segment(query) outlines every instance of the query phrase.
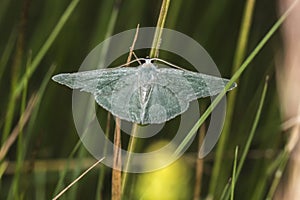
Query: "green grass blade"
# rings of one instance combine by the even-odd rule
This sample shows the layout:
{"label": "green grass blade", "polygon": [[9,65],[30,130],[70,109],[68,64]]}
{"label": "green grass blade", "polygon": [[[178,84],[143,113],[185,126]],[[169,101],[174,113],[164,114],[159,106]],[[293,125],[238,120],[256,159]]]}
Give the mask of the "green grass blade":
{"label": "green grass blade", "polygon": [[[258,110],[257,110],[253,125],[252,126],[251,130],[246,142],[245,147],[242,153],[242,155],[240,159],[238,167],[237,166],[236,180],[232,180],[236,182],[239,177],[241,171],[246,159],[248,153],[250,149],[251,144],[253,140],[254,135],[258,125],[259,119],[260,121],[261,114],[265,99],[267,90],[268,88],[268,76],[264,85],[264,86],[259,104]],[[229,190],[227,190],[225,197],[225,199],[228,199],[229,197]]]}
{"label": "green grass blade", "polygon": [[[99,175],[97,183],[96,194],[95,200],[97,200],[101,199],[101,192],[103,188],[104,182],[104,180],[105,174],[107,170],[105,166],[103,165],[101,165],[99,171]],[[112,117],[110,113],[108,113],[107,118],[107,122],[106,126],[105,133],[106,138],[109,138],[110,128],[111,117]],[[103,156],[106,157],[107,153],[107,142],[106,140],[103,148],[104,150]]]}
{"label": "green grass blade", "polygon": [[289,157],[289,152],[285,150],[284,150],[283,154],[278,158],[280,158],[280,162],[278,168],[275,173],[275,175],[271,184],[269,191],[267,195],[266,200],[270,200],[274,198],[273,197],[276,191],[278,185],[280,181],[284,170],[288,161]]}
{"label": "green grass blade", "polygon": [[[13,30],[9,38],[5,48],[2,54],[0,61],[0,80],[1,80],[5,70],[6,66],[11,55],[13,51],[13,48],[16,42],[17,35],[15,30]],[[1,85],[1,81],[0,83]]]}
{"label": "green grass blade", "polygon": [[[133,152],[136,146],[137,138],[135,138],[135,137],[139,131],[139,125],[137,124],[133,124],[132,129],[130,140],[129,142],[127,151],[129,152]],[[122,194],[125,194],[126,190],[125,190],[128,184],[128,173],[126,172],[129,166],[130,160],[131,162],[131,158],[129,155],[127,161],[126,159],[125,168],[125,172],[123,173],[122,180]]]}
{"label": "green grass blade", "polygon": [[[8,162],[6,161],[4,161],[0,163],[0,180],[2,180],[2,177],[8,166]],[[0,186],[0,190],[1,192],[1,188]],[[1,187],[1,183],[0,185]]]}
{"label": "green grass blade", "polygon": [[54,71],[56,69],[56,65],[51,65],[49,69],[44,77],[37,93],[38,97],[38,99],[36,105],[32,114],[29,122],[28,125],[27,133],[26,142],[27,145],[24,146],[30,145],[29,144],[29,141],[33,134],[34,130],[34,126],[36,123],[39,110],[41,106],[42,100],[43,97],[49,82],[50,81]]}
{"label": "green grass blade", "polygon": [[[127,147],[127,152],[134,152],[135,149],[137,145],[137,138],[135,138],[137,133],[139,132],[138,128],[141,127],[137,124],[135,122],[132,126],[132,128],[130,136],[129,143]],[[131,156],[129,153],[127,159],[125,162],[125,166],[123,174],[121,181],[121,196],[123,193],[123,199],[126,192],[125,188],[127,187],[128,179],[128,170],[129,164],[131,161]],[[133,55],[133,51],[136,41],[138,37],[139,30],[139,26],[138,24],[136,31],[130,50],[129,54],[127,58],[127,63],[130,62]]]}
{"label": "green grass blade", "polygon": [[225,196],[230,187],[230,186],[232,179],[229,179],[224,188],[221,194],[220,199],[220,200],[224,200],[225,198]]}
{"label": "green grass blade", "polygon": [[20,80],[14,88],[13,86],[14,89],[10,98],[7,111],[6,119],[5,123],[2,138],[2,142],[3,140],[4,142],[8,135],[11,128],[15,105],[16,97],[18,97],[24,88],[25,86],[26,80],[28,80],[32,75],[50,47],[53,43],[58,34],[71,14],[76,6],[78,4],[79,0],[72,0],[72,1],[68,7],[65,11],[55,27],[42,47],[39,51],[34,59],[33,59],[31,64],[28,70],[28,74],[22,76]]}
{"label": "green grass blade", "polygon": [[78,141],[72,150],[72,151],[68,157],[67,159],[67,163],[65,168],[61,171],[60,171],[59,175],[59,179],[54,190],[53,195],[53,196],[58,193],[61,189],[62,188],[64,187],[64,180],[67,174],[67,170],[68,171],[71,159],[73,158],[75,154],[78,150],[82,143],[81,144],[81,140],[78,140]]}
{"label": "green grass blade", "polygon": [[212,111],[220,101],[226,93],[226,92],[231,86],[241,75],[244,71],[249,65],[256,56],[262,49],[274,34],[279,28],[284,21],[289,15],[290,13],[293,9],[298,1],[299,0],[296,0],[278,20],[272,27],[259,43],[256,47],[243,63],[241,66],[235,73],[225,87],[225,91],[224,89],[215,99],[204,113],[200,118],[195,124],[193,128],[190,131],[182,142],[178,147],[175,152],[175,156],[179,155],[179,154],[193,137],[194,135],[202,124],[208,117]]}
{"label": "green grass blade", "polygon": [[[120,5],[121,1],[117,0],[113,3],[113,5],[108,1],[104,2],[104,8],[101,10],[110,10],[111,5],[112,6],[112,10],[110,13],[109,20],[105,34],[105,38],[109,37],[112,35],[115,28],[118,17],[119,16],[120,8],[119,3]],[[97,186],[95,198],[100,200],[100,196],[103,185],[105,173],[106,172],[105,167],[106,166],[101,165],[100,168],[99,173],[99,177],[97,182]],[[101,26],[102,22],[101,18],[102,14],[101,12],[100,14],[99,21],[99,25],[93,40],[92,44],[99,40],[100,33],[104,32],[102,31],[103,27]],[[102,50],[99,56],[100,57],[98,66],[102,66],[104,62],[104,59],[108,50],[108,45],[102,49]],[[106,137],[109,137],[109,125],[107,125],[105,133]],[[103,148],[104,148],[104,152],[106,152],[106,142]],[[110,121],[110,115],[109,113],[107,120]]]}
{"label": "green grass blade", "polygon": [[[22,127],[18,136],[17,147],[17,156],[16,169],[13,180],[12,185],[10,188],[9,197],[9,199],[13,199],[15,197],[20,195],[20,187],[22,183],[21,180],[21,171],[23,163],[25,153],[24,150],[24,146],[23,127]],[[24,89],[22,93],[21,105],[21,109],[20,111],[21,115],[23,115],[26,107],[26,102],[28,86],[28,78],[29,80],[28,73],[28,67],[30,66],[31,60],[31,53],[28,57],[26,65],[26,70],[25,75],[27,78],[25,82],[25,84]]]}
{"label": "green grass blade", "polygon": [[158,55],[161,37],[163,31],[163,27],[164,27],[167,15],[170,3],[170,0],[163,0],[162,3],[160,12],[156,27],[155,33],[153,41],[152,46],[150,53],[150,58],[154,57],[158,57]]}
{"label": "green grass blade", "polygon": [[236,181],[236,168],[237,164],[238,150],[238,145],[235,149],[234,163],[233,166],[232,178],[231,187],[231,200],[234,200],[234,192]]}
{"label": "green grass blade", "polygon": [[[223,159],[223,154],[229,136],[235,104],[238,88],[237,86],[228,96],[226,118],[222,133],[218,142],[216,152],[216,156],[214,164],[213,169],[209,190],[209,196],[214,196],[216,188],[221,167],[222,157]],[[242,63],[243,59],[245,58],[245,54],[247,47],[248,40],[250,28],[251,27],[253,11],[254,11],[255,0],[247,0],[245,7],[244,14],[240,31],[233,64],[232,75],[238,68]],[[238,79],[237,82],[238,84]]]}
{"label": "green grass blade", "polygon": [[[152,43],[152,47],[149,56],[150,58],[157,57],[158,57],[159,50],[161,37],[165,23],[170,3],[170,0],[163,0],[161,5],[160,12],[155,31],[154,36]],[[132,127],[132,133],[130,139],[130,141],[128,147],[128,152],[132,152],[135,148],[137,144],[136,138],[134,136],[137,134],[139,125],[137,124],[133,124]],[[128,179],[128,173],[126,172],[125,171],[122,180],[122,190],[121,188],[122,194],[123,199],[125,196]],[[126,169],[128,168],[131,158],[129,155],[128,158],[126,162]]]}
{"label": "green grass blade", "polygon": [[[29,77],[33,76],[32,75],[35,71],[49,49],[57,37],[61,30],[64,26],[66,22],[69,18],[72,13],[79,2],[79,0],[72,0],[68,7],[67,8],[64,12],[56,25],[43,45],[34,58],[31,65],[29,69]],[[14,92],[14,96],[18,96],[23,89],[26,81],[26,78],[23,76],[19,82]]]}

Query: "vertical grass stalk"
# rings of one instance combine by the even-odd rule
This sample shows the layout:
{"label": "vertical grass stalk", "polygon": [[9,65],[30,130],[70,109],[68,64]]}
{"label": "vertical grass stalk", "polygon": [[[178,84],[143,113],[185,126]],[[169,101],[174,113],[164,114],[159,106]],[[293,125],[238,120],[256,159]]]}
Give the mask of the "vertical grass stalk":
{"label": "vertical grass stalk", "polygon": [[[136,129],[140,126],[139,125],[135,123],[132,125],[132,129],[128,146],[127,151],[128,153],[134,151],[136,144],[136,140],[135,136],[136,136],[138,130]],[[131,159],[131,155],[129,153],[125,162],[125,166],[123,175],[122,180],[122,185],[121,192],[124,197],[126,191],[125,189],[127,185],[128,179],[128,175],[127,170],[128,172],[129,164]],[[131,60],[134,52],[133,52],[135,44],[137,40],[139,31],[139,24],[138,24],[135,35],[133,41],[133,42],[130,48],[130,52],[128,56],[126,64],[127,62],[128,64]]]}
{"label": "vertical grass stalk", "polygon": [[[79,2],[79,0],[72,0],[68,7],[67,8],[64,12],[56,25],[45,42],[32,61],[32,63],[29,69],[28,75],[30,78],[35,71],[49,49],[54,42],[61,30],[64,26],[66,22],[69,18],[72,13]],[[18,96],[23,89],[26,81],[26,77],[24,76],[23,76],[18,83],[14,92],[14,96]]]}
{"label": "vertical grass stalk", "polygon": [[[22,127],[19,132],[17,144],[17,161],[15,174],[14,176],[12,185],[10,189],[9,195],[10,195],[9,199],[13,199],[14,196],[20,194],[19,188],[22,183],[21,175],[21,171],[25,154],[24,147],[23,127]],[[21,115],[23,115],[25,111],[26,106],[26,102],[28,85],[28,78],[25,83],[25,86],[23,92],[22,91],[21,107],[20,111]],[[28,73],[28,70],[27,70],[30,65],[31,61],[31,53],[29,54],[26,66],[26,70],[25,75],[29,74]]]}
{"label": "vertical grass stalk", "polygon": [[273,199],[275,193],[280,181],[284,170],[286,166],[290,155],[288,151],[284,150],[282,156],[279,157],[280,159],[279,165],[276,171],[270,187],[267,195],[266,200],[270,200]]}
{"label": "vertical grass stalk", "polygon": [[[234,185],[239,177],[241,171],[246,159],[246,157],[250,149],[251,144],[253,140],[254,135],[257,129],[258,123],[260,119],[262,110],[264,103],[268,87],[268,81],[269,77],[267,75],[266,80],[263,89],[257,112],[249,135],[248,137],[240,159],[237,169],[236,175],[236,179],[231,181],[235,181]],[[228,199],[229,197],[229,190],[226,191],[225,199]]]}
{"label": "vertical grass stalk", "polygon": [[235,149],[234,163],[233,166],[232,178],[231,187],[231,200],[234,200],[234,194],[236,179],[236,168],[237,164],[238,150],[238,145]]}
{"label": "vertical grass stalk", "polygon": [[163,0],[161,7],[160,13],[159,16],[156,27],[154,38],[152,44],[152,48],[150,52],[150,58],[158,57],[160,44],[161,40],[161,37],[165,23],[169,7],[170,1],[171,0]]}
{"label": "vertical grass stalk", "polygon": [[[199,200],[201,196],[202,179],[203,173],[204,159],[201,159],[197,157],[196,166],[196,174],[194,190],[194,200]],[[206,125],[205,123],[200,127],[199,132],[198,150],[198,152],[203,144],[203,142],[205,135],[206,129]],[[204,104],[202,104],[201,113],[206,109],[205,108]]]}
{"label": "vertical grass stalk", "polygon": [[226,92],[231,86],[241,75],[244,71],[249,65],[256,56],[262,49],[274,34],[277,31],[284,21],[289,15],[299,0],[296,0],[285,12],[277,21],[271,28],[247,58],[240,67],[234,74],[230,80],[225,87],[225,88],[215,99],[210,105],[193,127],[182,142],[178,147],[175,152],[175,156],[178,156],[179,154],[189,142],[199,128],[207,118],[226,93]]}
{"label": "vertical grass stalk", "polygon": [[[231,91],[228,95],[228,99],[227,103],[228,103],[226,115],[226,119],[220,139],[217,146],[215,162],[214,163],[212,175],[210,183],[209,192],[209,196],[213,196],[215,193],[219,176],[223,154],[227,141],[230,132],[235,103],[238,87]],[[238,40],[234,59],[233,63],[232,74],[236,71],[241,64],[245,56],[245,52],[246,52],[249,33],[252,21],[252,17],[255,3],[255,0],[247,0],[245,7],[244,14],[242,22]],[[238,84],[238,79],[237,82]]]}
{"label": "vertical grass stalk", "polygon": [[[149,58],[158,57],[159,50],[161,37],[163,30],[164,25],[166,20],[167,15],[169,6],[170,4],[170,0],[163,0],[160,11],[159,17],[157,23],[155,32],[152,44],[152,47],[149,56],[151,57]],[[132,152],[134,149],[136,145],[136,140],[134,136],[137,135],[138,127],[139,126],[138,124],[134,124],[132,128],[132,131],[130,140],[127,152]],[[126,189],[128,176],[126,171],[126,167],[128,169],[129,164],[130,160],[130,156],[128,156],[126,163],[125,173],[123,174],[122,187],[122,195],[124,196]]]}
{"label": "vertical grass stalk", "polygon": [[[3,53],[2,54],[0,61],[0,80],[2,80],[3,72],[4,74],[5,68],[8,66],[6,66],[13,51],[13,48],[15,44],[16,40],[16,32],[17,31],[13,30],[8,40]],[[1,81],[0,83],[1,85]]]}
{"label": "vertical grass stalk", "polygon": [[121,124],[121,120],[118,118],[116,118],[115,132],[114,137],[114,143],[113,160],[112,179],[112,200],[121,200],[121,167],[122,163],[121,158],[121,130],[120,128]]}

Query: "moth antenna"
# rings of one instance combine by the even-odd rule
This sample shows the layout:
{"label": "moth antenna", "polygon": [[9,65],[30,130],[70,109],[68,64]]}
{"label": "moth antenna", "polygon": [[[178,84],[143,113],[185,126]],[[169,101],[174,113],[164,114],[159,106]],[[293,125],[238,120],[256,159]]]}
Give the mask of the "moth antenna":
{"label": "moth antenna", "polygon": [[131,61],[127,63],[120,65],[114,68],[119,68],[130,65],[131,64],[135,62],[141,63],[140,62],[140,60],[146,60],[143,58],[138,58],[136,59]]}
{"label": "moth antenna", "polygon": [[186,70],[187,72],[187,70],[183,68],[171,63],[159,58],[153,58],[152,57],[151,62],[152,60],[161,62],[175,68],[182,70]]}

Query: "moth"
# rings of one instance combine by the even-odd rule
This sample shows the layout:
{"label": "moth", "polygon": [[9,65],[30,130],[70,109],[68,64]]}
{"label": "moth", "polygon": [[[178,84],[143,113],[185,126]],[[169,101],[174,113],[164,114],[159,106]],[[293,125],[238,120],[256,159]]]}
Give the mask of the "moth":
{"label": "moth", "polygon": [[[124,65],[116,68],[102,69],[72,73],[65,73],[56,75],[52,77],[53,80],[72,89],[76,89],[93,94],[96,102],[102,107],[117,117],[121,119],[140,124],[161,124],[185,112],[189,106],[189,102],[197,99],[216,95],[224,89],[229,80],[227,79],[190,71],[180,68],[173,64],[158,58],[140,58],[129,63],[130,64],[137,61],[144,61],[137,67],[123,67]],[[174,68],[159,68],[154,61],[162,63],[162,65],[170,66]],[[229,89],[230,90],[237,86],[235,82]]]}

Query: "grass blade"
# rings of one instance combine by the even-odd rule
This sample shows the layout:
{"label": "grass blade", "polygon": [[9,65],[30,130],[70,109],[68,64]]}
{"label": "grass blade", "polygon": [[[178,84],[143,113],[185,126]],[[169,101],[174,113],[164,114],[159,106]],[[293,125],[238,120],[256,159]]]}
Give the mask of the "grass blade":
{"label": "grass blade", "polygon": [[85,171],[77,178],[72,182],[57,195],[52,199],[55,200],[56,200],[61,196],[71,187],[77,182],[91,170],[103,160],[105,158],[103,158],[99,160],[89,168]]}
{"label": "grass blade", "polygon": [[[197,158],[196,165],[196,176],[195,180],[194,195],[194,200],[199,200],[201,196],[202,178],[203,177],[204,159],[201,159]],[[199,151],[203,142],[205,136],[206,128],[205,124],[204,124],[200,127],[199,132],[198,148],[198,152]]]}
{"label": "grass blade", "polygon": [[82,142],[83,141],[79,140],[78,141],[72,150],[70,154],[67,159],[67,161],[65,167],[62,171],[60,171],[59,175],[59,179],[56,185],[54,192],[54,194],[57,194],[62,186],[63,186],[63,183],[68,171],[71,160],[74,156],[76,152],[80,149]]}
{"label": "grass blade", "polygon": [[[136,144],[136,139],[135,137],[138,130],[139,125],[134,123],[132,126],[132,131],[127,150],[129,152],[133,152],[135,148]],[[127,172],[131,158],[130,154],[129,154],[126,161],[125,165],[125,169],[123,174],[121,190],[121,194],[125,194],[125,187],[126,189],[128,178],[127,180],[128,174]],[[139,31],[139,23],[138,25],[136,31],[130,50],[126,63],[129,63],[131,60],[134,52],[133,52],[135,44],[137,40]],[[120,128],[119,126],[118,128]]]}
{"label": "grass blade", "polygon": [[[18,136],[17,147],[17,160],[16,169],[13,180],[12,185],[10,188],[9,195],[8,199],[13,199],[15,196],[20,194],[19,187],[20,189],[20,184],[23,184],[20,182],[21,172],[23,161],[25,156],[24,147],[23,127],[21,127],[20,130],[20,132]],[[28,79],[27,79],[25,83],[25,85],[24,89],[22,93],[21,105],[21,109],[20,111],[21,115],[23,115],[25,111],[26,106],[26,102],[28,86]],[[30,65],[31,61],[31,53],[30,53],[27,60],[25,76],[28,74],[28,70],[27,70]]]}
{"label": "grass blade", "polygon": [[234,162],[232,175],[231,190],[231,200],[234,200],[234,192],[236,180],[236,168],[237,164],[238,150],[238,145],[235,149],[235,153]]}
{"label": "grass blade", "polygon": [[243,63],[241,66],[235,73],[225,87],[225,91],[224,89],[215,99],[201,117],[195,124],[194,126],[187,135],[180,145],[179,145],[174,154],[175,154],[176,157],[181,152],[191,139],[199,128],[207,118],[226,93],[226,92],[231,86],[241,75],[244,71],[249,65],[256,56],[262,49],[274,34],[279,28],[284,21],[289,15],[290,13],[298,2],[298,0],[295,0],[293,3],[272,27],[263,38],[252,52]]}
{"label": "grass blade", "polygon": [[121,178],[121,150],[120,152],[121,146],[121,130],[120,128],[121,124],[121,120],[118,118],[116,118],[115,132],[114,137],[114,143],[113,160],[112,179],[112,200],[121,200],[122,193]]}
{"label": "grass blade", "polygon": [[271,184],[269,191],[267,195],[266,200],[270,200],[274,198],[273,197],[276,191],[278,185],[280,181],[284,170],[287,164],[289,157],[289,152],[285,150],[284,151],[282,155],[282,157],[280,154],[279,160],[279,164],[278,168],[275,173],[275,175]]}
{"label": "grass blade", "polygon": [[163,0],[161,7],[160,13],[159,16],[157,23],[154,37],[152,45],[152,48],[150,52],[150,58],[157,57],[158,57],[160,42],[163,29],[166,19],[170,2],[170,0]]}
{"label": "grass blade", "polygon": [[0,80],[1,80],[5,70],[6,66],[11,55],[13,51],[13,48],[15,44],[17,36],[16,38],[16,32],[17,31],[13,30],[8,40],[5,48],[3,53],[2,54],[0,61]]}
{"label": "grass blade", "polygon": [[[43,45],[34,58],[31,65],[29,69],[29,76],[30,78],[35,71],[43,58],[49,49],[64,26],[66,22],[69,18],[72,13],[79,2],[79,0],[72,0],[68,7],[67,8],[64,12],[56,25]],[[26,81],[26,77],[23,76],[19,82],[14,92],[14,96],[18,96],[23,89]]]}
{"label": "grass blade", "polygon": [[[113,7],[112,11],[110,15],[108,26],[105,35],[105,37],[107,37],[111,36],[116,25],[116,22],[119,14],[120,8],[118,5],[121,3],[121,0],[116,0],[113,5]],[[100,199],[100,193],[104,184],[103,184],[105,172],[105,167],[103,166],[104,167],[100,167],[100,172],[97,184],[96,197],[96,199]],[[108,45],[103,48],[101,53],[98,66],[102,66],[104,61],[105,56],[108,50]],[[111,117],[110,113],[108,113],[107,120],[107,124],[105,133],[106,137],[109,137],[109,133],[110,131],[109,129]],[[101,28],[103,27],[99,26],[99,30],[96,31],[96,35],[93,37],[95,38],[94,41],[98,41],[99,36],[102,31],[101,32]],[[106,142],[103,148],[104,148],[104,152],[106,152]],[[108,7],[111,5],[105,4],[105,7],[107,9],[106,7]]]}
{"label": "grass blade", "polygon": [[[237,92],[239,88],[238,87],[229,93],[228,98],[228,105],[226,113],[226,118],[223,130],[217,145],[216,154],[216,158],[214,163],[212,175],[210,183],[209,192],[209,196],[214,196],[216,188],[221,167],[222,157],[223,159],[223,154],[229,136],[235,104]],[[249,33],[252,21],[252,17],[255,3],[255,0],[247,0],[245,7],[245,9],[237,45],[232,70],[232,75],[236,71],[241,64],[244,58],[245,58],[245,54],[247,47]],[[238,83],[238,79],[236,82]]]}
{"label": "grass blade", "polygon": [[[268,88],[268,77],[266,77],[266,80],[264,86],[259,104],[258,110],[257,110],[255,118],[249,135],[246,142],[245,147],[242,153],[239,164],[237,168],[236,176],[236,180],[231,180],[236,182],[234,184],[236,184],[237,178],[238,180],[241,171],[246,159],[246,157],[249,151],[251,143],[252,143],[254,135],[258,125],[259,119],[260,121],[261,114],[265,99],[267,90]],[[225,199],[228,199],[229,197],[229,190],[227,190],[225,197]]]}
{"label": "grass blade", "polygon": [[[130,140],[129,142],[127,151],[129,152],[133,152],[135,148],[136,144],[136,140],[135,136],[137,135],[139,126],[138,124],[133,124],[132,126],[132,130],[130,136],[131,134]],[[130,160],[131,162],[131,158],[129,155],[128,157],[125,164],[125,169],[123,174],[122,183],[122,194],[124,195],[126,191],[125,189],[126,189],[128,182],[128,174],[127,170],[129,166]]]}
{"label": "grass blade", "polygon": [[[170,3],[170,0],[163,0],[162,3],[159,16],[156,27],[154,38],[152,43],[152,47],[149,56],[151,57],[149,58],[158,57],[159,50],[161,37],[163,29],[166,19]],[[137,133],[139,124],[133,124],[132,128],[132,132],[128,148],[128,152],[132,152],[136,145],[136,140],[134,137]],[[126,190],[128,175],[125,171],[122,182],[122,194],[124,197]],[[124,169],[128,168],[130,160],[130,156],[129,156],[126,162],[126,168]],[[133,44],[134,45],[136,39],[135,37]],[[137,38],[137,33],[136,36]]]}
{"label": "grass blade", "polygon": [[[33,134],[38,115],[40,107],[41,107],[42,99],[46,90],[46,89],[56,67],[56,65],[51,65],[49,69],[44,77],[42,82],[37,93],[38,97],[38,99],[36,105],[28,123],[27,136],[25,139],[25,147],[28,147],[29,145],[30,140]],[[25,152],[27,151],[26,149]]]}
{"label": "grass blade", "polygon": [[14,129],[13,130],[8,139],[5,141],[0,150],[0,161],[2,161],[5,157],[8,151],[12,145],[15,141],[19,134],[22,129],[27,122],[34,107],[36,103],[37,97],[37,95],[33,95],[29,101],[26,109],[23,114],[20,118],[18,123]]}

